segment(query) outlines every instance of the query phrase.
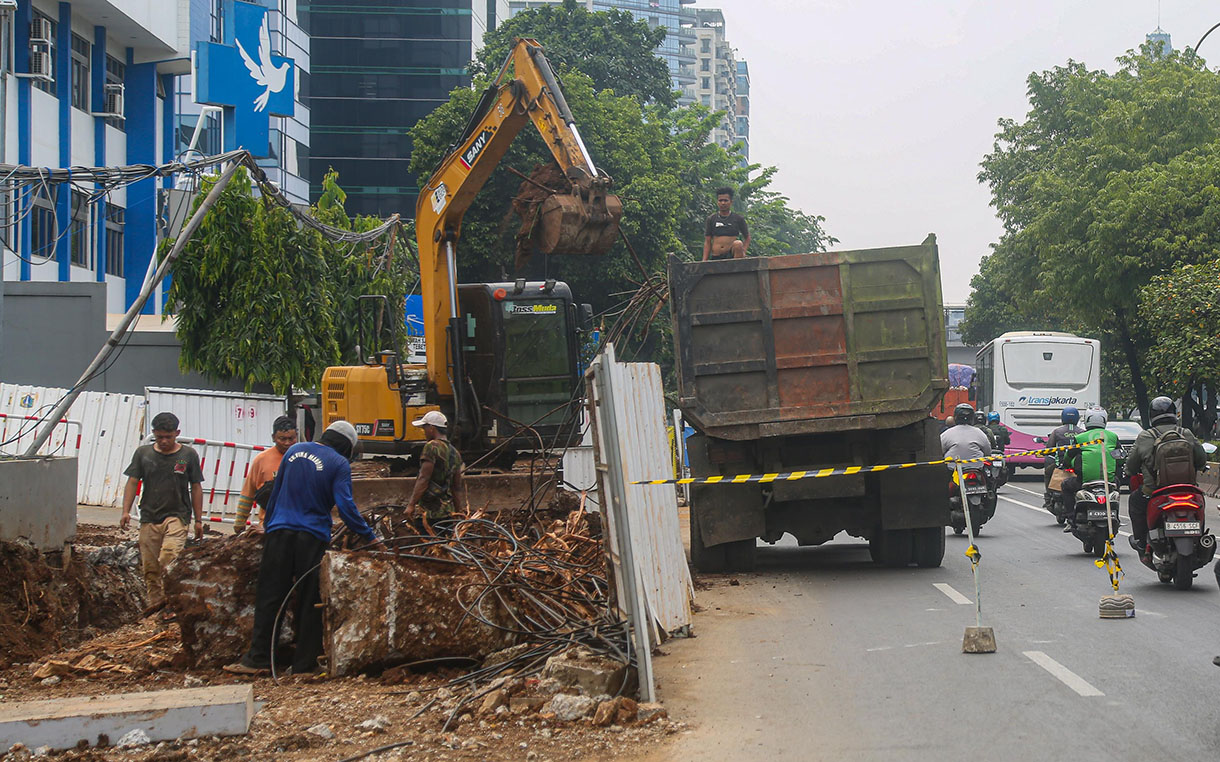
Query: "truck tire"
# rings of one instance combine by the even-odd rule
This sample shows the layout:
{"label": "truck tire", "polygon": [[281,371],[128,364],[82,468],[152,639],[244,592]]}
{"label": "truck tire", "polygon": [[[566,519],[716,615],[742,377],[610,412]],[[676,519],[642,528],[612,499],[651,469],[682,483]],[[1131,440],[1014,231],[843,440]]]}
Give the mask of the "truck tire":
{"label": "truck tire", "polygon": [[692,504],[690,508],[690,558],[692,566],[700,573],[721,573],[727,570],[727,562],[726,545],[705,546],[702,539],[697,519],[697,508]]}
{"label": "truck tire", "polygon": [[913,548],[912,531],[904,528],[899,530],[882,530],[880,545],[880,561],[882,565],[894,568],[905,568],[912,562]]}
{"label": "truck tire", "polygon": [[913,557],[916,565],[922,568],[935,568],[941,566],[946,548],[946,539],[944,526],[920,528],[913,530]]}
{"label": "truck tire", "polygon": [[719,547],[724,549],[727,570],[731,572],[754,572],[756,565],[756,557],[757,543],[755,538],[727,543]]}

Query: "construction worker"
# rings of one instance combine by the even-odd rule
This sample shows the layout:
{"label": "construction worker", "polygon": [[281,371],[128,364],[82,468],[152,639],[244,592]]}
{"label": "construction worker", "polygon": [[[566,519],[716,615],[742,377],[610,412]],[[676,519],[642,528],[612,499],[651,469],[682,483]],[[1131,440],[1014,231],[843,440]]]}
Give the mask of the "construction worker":
{"label": "construction worker", "polygon": [[[254,504],[258,505],[261,512],[265,510],[276,474],[284,454],[298,439],[296,424],[289,416],[281,416],[273,422],[273,436],[274,446],[258,454],[251,462],[238,502],[233,530],[235,534],[239,534],[245,530]],[[261,516],[252,522],[250,528],[254,531],[262,531]]]}
{"label": "construction worker", "polygon": [[370,547],[380,551],[385,549],[360,513],[352,498],[350,460],[358,440],[354,425],[342,420],[332,423],[317,442],[295,443],[283,456],[264,515],[265,536],[256,592],[253,629],[250,650],[237,662],[222,668],[229,673],[248,675],[269,671],[276,618],[291,590],[296,586],[298,595],[295,622],[296,637],[292,668],[294,674],[315,673],[322,650],[323,629],[319,590],[319,566],[331,539],[331,506],[336,507],[343,522]]}
{"label": "construction worker", "polygon": [[438,411],[430,411],[420,419],[413,421],[413,425],[422,428],[427,441],[420,456],[421,466],[407,509],[408,517],[415,520],[422,532],[421,510],[429,523],[442,522],[442,529],[455,510],[468,514],[468,507],[465,488],[462,479],[463,460],[457,450],[447,438],[447,418]]}
{"label": "construction worker", "polygon": [[[202,506],[203,498],[201,485],[203,478],[199,456],[194,449],[177,441],[180,434],[178,418],[173,413],[161,412],[153,418],[151,424],[154,443],[137,448],[125,473],[128,478],[124,491],[120,528],[126,530],[130,523],[135,496],[140,492],[140,528],[138,544],[149,607],[154,608],[164,602],[163,571],[180,553],[187,539],[187,527],[193,513],[195,539],[201,539],[203,532]],[[162,619],[171,619],[173,615],[167,612]]]}

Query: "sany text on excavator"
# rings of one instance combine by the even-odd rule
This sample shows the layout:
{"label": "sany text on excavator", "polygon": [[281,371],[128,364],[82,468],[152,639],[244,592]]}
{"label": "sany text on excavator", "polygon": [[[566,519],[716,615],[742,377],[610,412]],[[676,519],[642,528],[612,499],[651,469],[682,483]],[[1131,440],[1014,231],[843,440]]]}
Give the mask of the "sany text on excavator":
{"label": "sany text on excavator", "polygon": [[450,436],[464,453],[478,453],[497,448],[511,459],[514,450],[569,445],[580,433],[573,423],[579,402],[578,335],[590,320],[588,306],[575,304],[567,285],[556,281],[456,284],[462,217],[519,132],[532,120],[571,186],[570,192],[553,193],[535,208],[526,223],[530,248],[544,254],[604,254],[615,242],[623,206],[610,192],[611,178],[596,169],[540,43],[531,39],[518,39],[495,80],[483,94],[467,126],[421,190],[416,215],[426,350],[426,366],[403,364],[400,344],[367,357],[363,366],[328,368],[323,377],[322,410],[325,424],[342,419],[354,423],[366,453],[406,455],[423,446],[423,433],[410,422],[430,410],[441,409],[450,419]]}

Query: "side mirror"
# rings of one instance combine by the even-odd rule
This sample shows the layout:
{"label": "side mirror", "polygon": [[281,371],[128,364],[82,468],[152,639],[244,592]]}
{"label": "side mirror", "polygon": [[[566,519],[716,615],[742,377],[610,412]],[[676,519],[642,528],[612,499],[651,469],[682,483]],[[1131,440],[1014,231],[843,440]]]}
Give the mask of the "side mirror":
{"label": "side mirror", "polygon": [[1114,449],[1109,453],[1112,458],[1116,460],[1125,460],[1125,455],[1121,449]]}
{"label": "side mirror", "polygon": [[588,331],[592,329],[593,323],[593,310],[592,305],[587,303],[577,305],[577,327],[579,330]]}
{"label": "side mirror", "polygon": [[1045,444],[1047,440],[1043,437],[1034,437],[1034,442],[1038,444]]}
{"label": "side mirror", "polygon": [[1217,452],[1217,445],[1210,442],[1201,443],[1206,454],[1211,455]]}

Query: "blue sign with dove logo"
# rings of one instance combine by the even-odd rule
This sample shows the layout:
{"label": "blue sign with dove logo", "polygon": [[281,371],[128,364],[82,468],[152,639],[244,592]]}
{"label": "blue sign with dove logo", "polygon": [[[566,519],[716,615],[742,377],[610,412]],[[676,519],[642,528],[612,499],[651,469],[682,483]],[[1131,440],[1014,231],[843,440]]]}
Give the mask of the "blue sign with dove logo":
{"label": "blue sign with dove logo", "polygon": [[269,146],[269,120],[271,116],[293,116],[295,103],[294,88],[295,61],[272,53],[267,7],[253,3],[224,0],[224,44],[200,41],[196,47],[196,102],[224,107],[224,150],[244,148],[257,157],[267,157]]}

